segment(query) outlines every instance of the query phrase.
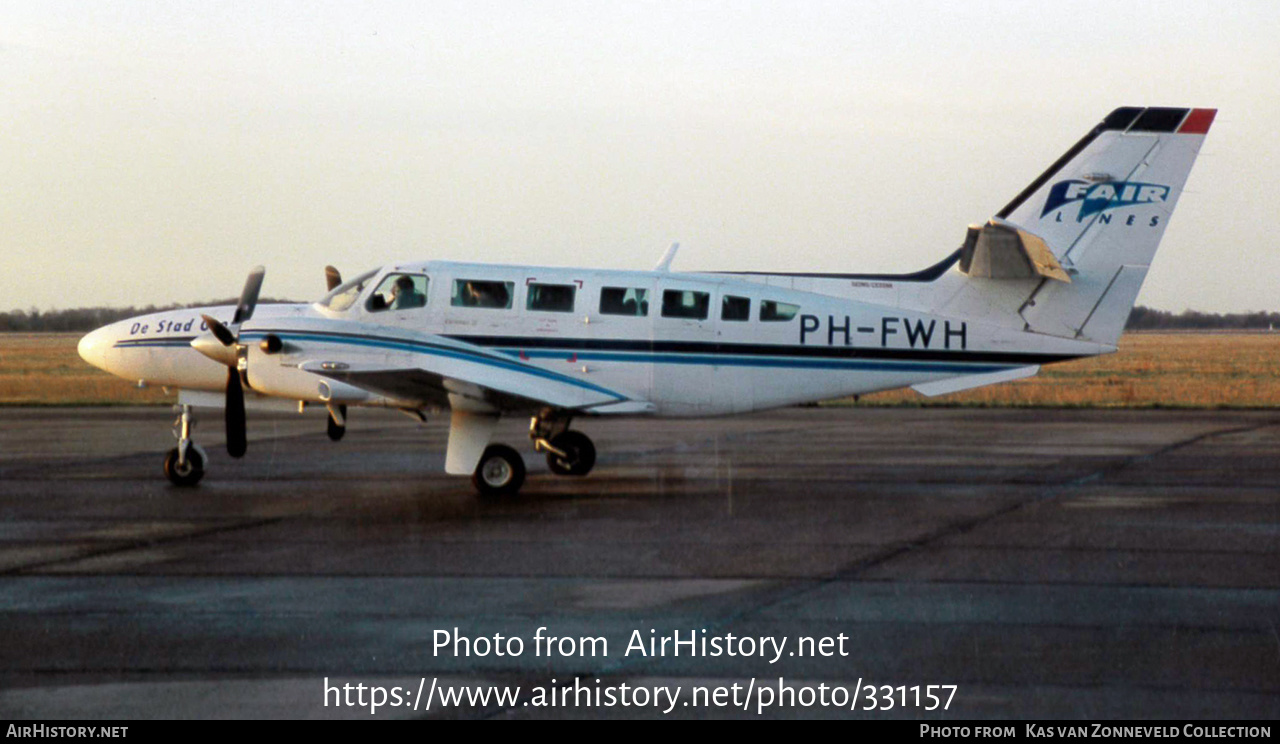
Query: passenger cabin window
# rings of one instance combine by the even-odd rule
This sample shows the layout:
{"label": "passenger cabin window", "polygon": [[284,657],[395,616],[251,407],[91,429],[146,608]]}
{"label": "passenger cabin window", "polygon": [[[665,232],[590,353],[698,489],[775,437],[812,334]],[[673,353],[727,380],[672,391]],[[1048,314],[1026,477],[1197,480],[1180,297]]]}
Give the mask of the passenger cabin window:
{"label": "passenger cabin window", "polygon": [[458,279],[454,281],[451,298],[451,305],[457,307],[469,307],[507,309],[512,308],[512,302],[514,283],[509,282],[467,279]]}
{"label": "passenger cabin window", "polygon": [[649,293],[647,289],[637,288],[603,287],[600,294],[599,313],[604,314],[644,317],[648,315],[649,303]]}
{"label": "passenger cabin window", "polygon": [[721,319],[725,321],[748,321],[750,317],[750,299],[743,297],[725,295],[722,300],[722,310]]}
{"label": "passenger cabin window", "polygon": [[760,320],[765,322],[776,321],[788,321],[793,319],[797,314],[800,309],[798,305],[768,300],[762,300],[760,306]]}
{"label": "passenger cabin window", "polygon": [[573,312],[575,304],[575,295],[576,287],[572,285],[530,283],[528,286],[526,308],[532,311],[563,312]]}
{"label": "passenger cabin window", "polygon": [[389,310],[406,310],[425,307],[427,300],[428,277],[414,274],[396,273],[385,277],[366,303],[366,308],[371,312],[379,312]]}
{"label": "passenger cabin window", "polygon": [[663,292],[662,317],[694,319],[706,319],[708,315],[710,294],[706,293],[688,290],[667,290]]}

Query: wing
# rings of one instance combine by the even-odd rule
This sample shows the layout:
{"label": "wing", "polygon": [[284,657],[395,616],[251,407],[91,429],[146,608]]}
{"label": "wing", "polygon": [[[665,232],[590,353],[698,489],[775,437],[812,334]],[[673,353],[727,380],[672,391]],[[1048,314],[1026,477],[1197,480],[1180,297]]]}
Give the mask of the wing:
{"label": "wing", "polygon": [[328,379],[351,385],[377,395],[421,405],[457,407],[459,396],[477,408],[506,411],[533,410],[550,407],[596,413],[643,413],[653,410],[653,405],[631,394],[593,380],[591,370],[576,366],[570,371],[557,371],[520,358],[519,353],[485,348],[451,338],[382,327],[364,327],[363,332],[303,331],[297,328],[277,331],[260,330],[255,333],[277,333],[286,344],[306,346],[309,360],[299,365],[300,369]]}
{"label": "wing", "polygon": [[408,407],[446,407],[452,411],[445,467],[450,474],[471,474],[477,466],[502,412],[539,411],[548,407],[591,414],[637,414],[651,412],[656,408],[647,401],[593,380],[591,370],[577,364],[565,371],[551,370],[523,357],[519,350],[493,350],[451,338],[385,326],[304,318],[298,318],[242,329],[240,339],[247,342],[247,372],[252,388],[284,398],[314,399],[318,377],[321,387],[347,387],[358,396],[367,393],[391,399],[393,405]]}

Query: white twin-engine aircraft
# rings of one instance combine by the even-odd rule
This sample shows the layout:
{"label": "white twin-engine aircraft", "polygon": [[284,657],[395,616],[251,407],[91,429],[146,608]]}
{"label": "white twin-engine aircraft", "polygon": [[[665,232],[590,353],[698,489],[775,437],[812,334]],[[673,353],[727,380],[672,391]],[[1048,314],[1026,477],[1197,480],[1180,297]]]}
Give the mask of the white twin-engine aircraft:
{"label": "white twin-engine aircraft", "polygon": [[531,414],[530,438],[555,475],[586,476],[597,458],[592,440],[569,424],[591,416],[711,416],[746,412],[909,386],[928,396],[1033,376],[1042,364],[1113,352],[1197,153],[1217,111],[1211,109],[1121,107],[1114,111],[985,224],[970,227],[963,246],[932,268],[906,275],[669,271],[674,245],[653,272],[427,261],[391,264],[343,283],[336,269],[325,268],[330,292],[314,304],[256,304],[264,271],[252,271],[237,306],[167,311],[133,318],[97,329],[81,340],[78,353],[89,363],[126,379],[179,389],[178,445],[165,458],[164,473],[178,486],[200,481],[208,456],[191,438],[192,406],[225,407],[227,449],[236,458],[246,452],[245,395],[328,407],[330,439],[341,439],[349,406],[390,406],[424,419],[426,412],[448,408],[452,415],[444,467],[449,474],[469,475],[481,495],[515,494],[526,477],[520,453],[490,439],[501,414]]}

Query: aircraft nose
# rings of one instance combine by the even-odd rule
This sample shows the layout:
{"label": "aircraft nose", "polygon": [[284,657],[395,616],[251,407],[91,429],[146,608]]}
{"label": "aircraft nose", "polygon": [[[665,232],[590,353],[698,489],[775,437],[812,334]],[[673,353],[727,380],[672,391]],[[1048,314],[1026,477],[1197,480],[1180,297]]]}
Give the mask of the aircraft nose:
{"label": "aircraft nose", "polygon": [[77,348],[79,356],[88,363],[104,371],[108,371],[106,364],[106,352],[113,347],[115,339],[111,326],[104,326],[93,331],[82,337]]}

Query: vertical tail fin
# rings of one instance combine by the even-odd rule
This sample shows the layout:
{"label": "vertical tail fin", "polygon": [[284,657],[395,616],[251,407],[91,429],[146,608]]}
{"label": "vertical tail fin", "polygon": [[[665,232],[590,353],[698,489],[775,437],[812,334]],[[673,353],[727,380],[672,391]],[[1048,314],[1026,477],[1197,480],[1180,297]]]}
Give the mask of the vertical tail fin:
{"label": "vertical tail fin", "polygon": [[1036,257],[1031,249],[1046,247],[1066,275],[1062,277],[1042,268],[1018,311],[1028,331],[1089,340],[1113,345],[1119,337],[1204,138],[1217,112],[1213,109],[1123,107],[1115,110],[995,216],[992,222],[1002,230],[1023,236],[1022,240],[1003,241],[1020,249],[1030,263],[1049,261],[1047,256]]}

